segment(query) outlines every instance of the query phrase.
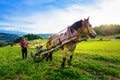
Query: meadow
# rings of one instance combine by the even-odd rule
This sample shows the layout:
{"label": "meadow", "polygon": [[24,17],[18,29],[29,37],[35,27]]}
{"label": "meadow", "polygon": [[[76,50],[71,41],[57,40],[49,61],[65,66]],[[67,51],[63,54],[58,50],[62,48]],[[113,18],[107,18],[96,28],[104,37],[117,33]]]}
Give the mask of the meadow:
{"label": "meadow", "polygon": [[[120,41],[116,41],[112,40],[114,41],[93,41],[81,42],[77,44],[77,47],[74,54],[72,62],[72,66],[68,66],[67,62],[64,69],[61,66],[61,62],[63,58],[62,55],[62,51],[58,51],[53,54],[53,61],[51,62],[49,61],[47,62],[44,60],[38,63],[36,63],[31,59],[30,54],[31,51],[36,51],[35,47],[33,46],[29,46],[28,52],[29,51],[28,55],[28,59],[24,60],[22,60],[21,52],[21,48],[19,46],[15,46],[11,47],[12,46],[2,47],[0,49],[0,80],[120,80]],[[69,57],[69,56],[67,56],[67,60]],[[69,53],[67,54],[69,55]]]}

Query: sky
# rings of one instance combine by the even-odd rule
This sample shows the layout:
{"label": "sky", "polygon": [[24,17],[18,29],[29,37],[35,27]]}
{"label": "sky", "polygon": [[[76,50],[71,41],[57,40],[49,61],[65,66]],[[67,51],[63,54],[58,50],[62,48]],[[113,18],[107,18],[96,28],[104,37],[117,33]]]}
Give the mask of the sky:
{"label": "sky", "polygon": [[90,17],[90,22],[94,28],[95,27],[98,26],[102,24],[120,24],[120,0],[0,0],[0,30],[5,30],[20,31],[30,33],[56,33],[71,25],[75,22],[88,17],[89,15]]}

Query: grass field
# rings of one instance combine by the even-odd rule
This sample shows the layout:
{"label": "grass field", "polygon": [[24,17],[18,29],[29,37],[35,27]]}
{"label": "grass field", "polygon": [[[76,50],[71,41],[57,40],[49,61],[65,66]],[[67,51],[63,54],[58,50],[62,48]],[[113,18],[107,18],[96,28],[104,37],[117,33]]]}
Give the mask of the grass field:
{"label": "grass field", "polygon": [[[62,51],[58,51],[53,54],[53,60],[52,62],[48,61],[47,63],[44,59],[42,62],[38,63],[34,63],[30,57],[30,53],[33,49],[35,52],[35,49],[31,47],[29,48],[28,59],[26,60],[22,60],[21,55],[21,51],[20,47],[16,46],[12,47],[4,47],[0,48],[0,80],[120,80],[120,41],[90,41],[86,42],[82,42],[78,44],[73,58],[72,63],[73,65],[70,67],[66,64],[65,68],[61,68],[62,55]],[[68,54],[69,56],[69,53]],[[68,60],[68,57],[67,58]]]}

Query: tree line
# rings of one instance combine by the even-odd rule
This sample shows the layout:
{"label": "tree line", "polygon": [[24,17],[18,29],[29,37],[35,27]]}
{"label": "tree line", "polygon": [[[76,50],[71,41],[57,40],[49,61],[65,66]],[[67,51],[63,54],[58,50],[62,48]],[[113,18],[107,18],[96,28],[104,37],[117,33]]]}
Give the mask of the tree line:
{"label": "tree line", "polygon": [[31,40],[40,39],[44,39],[42,37],[37,35],[32,34],[28,34],[23,36],[22,36],[14,40],[13,42],[16,43],[20,42],[21,38],[23,37],[27,40]]}
{"label": "tree line", "polygon": [[93,29],[96,31],[97,35],[107,36],[110,35],[120,34],[120,25],[118,24],[110,24],[108,25],[103,25],[97,26]]}

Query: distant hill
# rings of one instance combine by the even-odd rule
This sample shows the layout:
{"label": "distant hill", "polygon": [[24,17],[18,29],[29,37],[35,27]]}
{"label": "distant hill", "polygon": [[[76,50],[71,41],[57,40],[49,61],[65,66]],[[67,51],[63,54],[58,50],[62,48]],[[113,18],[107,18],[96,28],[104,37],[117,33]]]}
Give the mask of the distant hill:
{"label": "distant hill", "polygon": [[[19,31],[15,31],[7,30],[0,30],[0,33],[13,34],[14,34],[19,36],[29,34],[24,32]],[[36,34],[36,35],[40,36],[45,39],[46,39],[50,38],[48,37],[54,34],[50,33],[52,34],[48,33],[45,33],[41,34]]]}
{"label": "distant hill", "polygon": [[0,30],[0,33],[4,33],[11,34],[20,35],[24,35],[28,33],[17,31],[5,30]]}
{"label": "distant hill", "polygon": [[19,37],[18,35],[13,34],[1,33],[0,34],[0,41],[11,42],[15,40],[15,39]]}
{"label": "distant hill", "polygon": [[47,34],[37,34],[40,36],[45,39],[47,39],[52,35],[54,34],[50,34],[46,33]]}

